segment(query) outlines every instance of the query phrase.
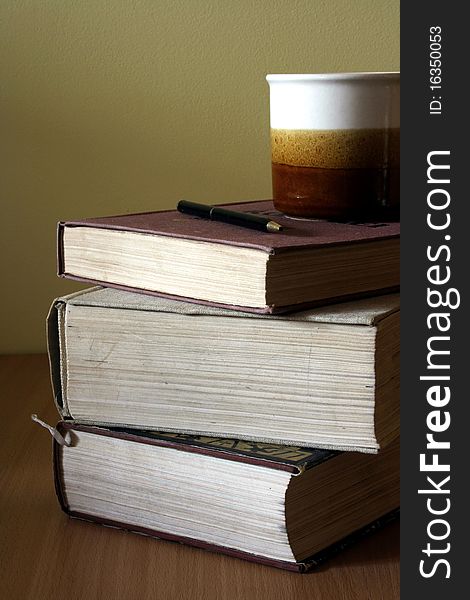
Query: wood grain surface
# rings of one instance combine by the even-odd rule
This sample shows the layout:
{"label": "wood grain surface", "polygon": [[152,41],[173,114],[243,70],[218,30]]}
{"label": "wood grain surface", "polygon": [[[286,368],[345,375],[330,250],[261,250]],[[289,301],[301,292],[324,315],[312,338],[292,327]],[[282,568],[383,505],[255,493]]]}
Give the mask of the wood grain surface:
{"label": "wood grain surface", "polygon": [[305,575],[291,573],[204,551],[71,519],[61,512],[55,496],[51,464],[51,436],[29,419],[32,412],[53,425],[58,419],[52,400],[47,361],[45,355],[0,356],[1,431],[0,442],[0,556],[1,596],[7,600],[52,598],[70,600],[145,599],[164,600],[289,600],[393,600],[399,598],[399,526],[396,522],[359,542],[315,571]]}

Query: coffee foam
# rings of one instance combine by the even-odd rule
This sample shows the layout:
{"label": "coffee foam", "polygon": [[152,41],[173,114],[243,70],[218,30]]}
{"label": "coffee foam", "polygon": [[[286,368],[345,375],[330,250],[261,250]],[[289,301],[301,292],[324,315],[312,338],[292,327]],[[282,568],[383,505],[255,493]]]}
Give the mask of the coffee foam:
{"label": "coffee foam", "polygon": [[297,166],[327,168],[373,168],[398,167],[400,158],[400,129],[359,129],[321,131],[309,130],[271,129],[271,146],[273,163]]}
{"label": "coffee foam", "polygon": [[399,78],[369,79],[342,79],[290,80],[272,79],[268,76],[270,88],[270,106],[271,128],[276,129],[322,130],[349,129],[377,129],[398,128],[400,124],[400,91]]}

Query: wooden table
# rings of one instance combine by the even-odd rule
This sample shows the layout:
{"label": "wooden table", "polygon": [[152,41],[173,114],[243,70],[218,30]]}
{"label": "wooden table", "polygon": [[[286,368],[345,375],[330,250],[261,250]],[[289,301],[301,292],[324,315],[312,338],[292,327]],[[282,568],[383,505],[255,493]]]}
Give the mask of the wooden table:
{"label": "wooden table", "polygon": [[71,519],[61,512],[55,496],[51,470],[51,436],[30,420],[31,413],[36,413],[45,421],[55,425],[57,417],[52,401],[47,360],[44,355],[0,356],[1,431],[0,444],[1,475],[0,512],[0,595],[7,600],[45,599],[84,600],[126,599],[181,600],[290,600],[390,600],[399,598],[399,526],[397,522],[370,536],[331,560],[320,569],[305,575],[291,573],[204,551]]}

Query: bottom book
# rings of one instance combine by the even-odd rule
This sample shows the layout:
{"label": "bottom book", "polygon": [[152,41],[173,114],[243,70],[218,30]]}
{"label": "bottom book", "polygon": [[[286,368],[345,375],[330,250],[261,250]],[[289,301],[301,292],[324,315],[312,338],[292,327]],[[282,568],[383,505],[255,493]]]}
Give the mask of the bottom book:
{"label": "bottom book", "polygon": [[71,516],[125,529],[150,536],[184,543],[291,570],[306,571],[369,531],[375,529],[395,516],[399,505],[399,440],[394,441],[376,455],[292,447],[212,437],[89,426],[62,421],[56,428],[68,441],[68,446],[54,442],[54,470],[57,495],[64,511]]}

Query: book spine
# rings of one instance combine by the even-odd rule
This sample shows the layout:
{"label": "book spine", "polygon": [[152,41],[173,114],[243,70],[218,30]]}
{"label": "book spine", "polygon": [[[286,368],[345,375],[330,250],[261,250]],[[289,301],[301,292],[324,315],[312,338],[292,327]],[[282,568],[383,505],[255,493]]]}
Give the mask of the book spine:
{"label": "book spine", "polygon": [[59,222],[57,226],[57,241],[56,245],[57,255],[57,275],[63,278],[64,274],[64,260],[63,241],[63,237],[65,222]]}
{"label": "book spine", "polygon": [[65,303],[55,299],[49,311],[46,322],[47,332],[47,349],[50,368],[51,383],[55,405],[61,418],[71,418],[64,396],[62,382],[61,334],[61,327],[60,322],[61,313],[65,308]]}

